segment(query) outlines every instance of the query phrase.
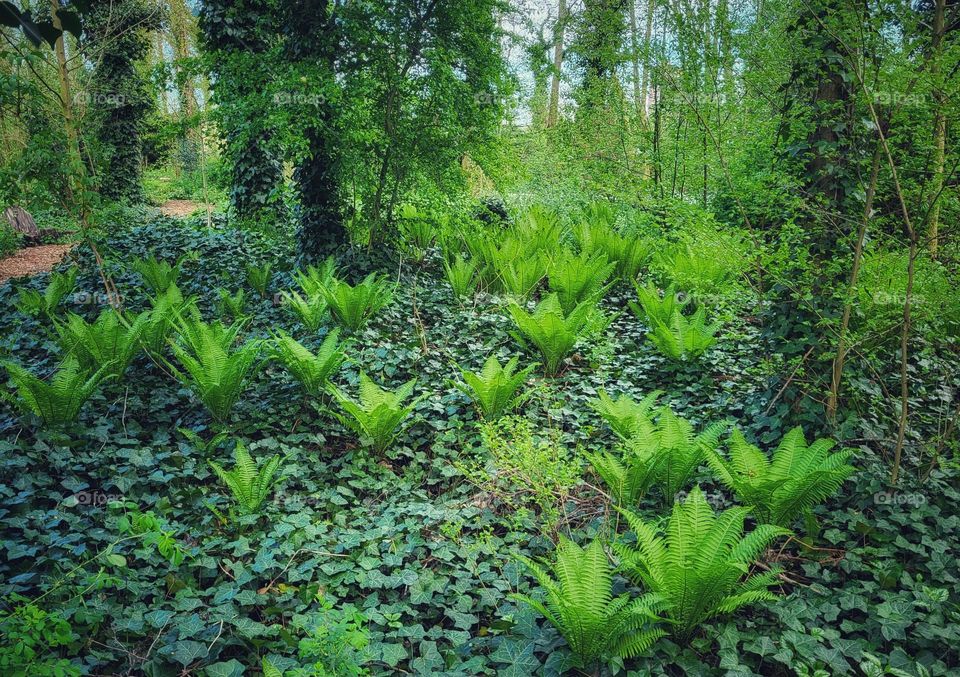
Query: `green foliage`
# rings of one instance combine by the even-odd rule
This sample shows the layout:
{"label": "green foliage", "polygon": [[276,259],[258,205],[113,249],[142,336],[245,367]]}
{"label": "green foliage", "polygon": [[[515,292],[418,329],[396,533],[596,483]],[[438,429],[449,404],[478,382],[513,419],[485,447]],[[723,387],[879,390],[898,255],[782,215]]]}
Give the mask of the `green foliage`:
{"label": "green foliage", "polygon": [[324,393],[330,377],[340,368],[346,356],[339,341],[339,330],[335,329],[329,333],[315,354],[282,330],[274,335],[272,356],[300,383],[309,395],[316,397]]}
{"label": "green foliage", "polygon": [[546,375],[553,376],[559,373],[562,361],[572,350],[577,341],[583,336],[594,311],[593,305],[589,303],[581,303],[569,315],[563,312],[556,294],[550,294],[540,301],[532,314],[527,312],[514,301],[508,306],[509,311],[522,335],[515,334],[515,338],[522,342],[524,337],[532,342],[541,352]]}
{"label": "green foliage", "polygon": [[661,474],[661,468],[667,456],[659,453],[657,448],[628,441],[623,447],[623,452],[619,456],[607,451],[584,454],[609,491],[612,498],[616,505],[627,508],[635,508],[651,487],[655,485]]}
{"label": "green foliage", "polygon": [[336,263],[332,257],[328,257],[321,265],[309,265],[305,268],[297,271],[294,275],[294,278],[304,293],[309,297],[318,295],[322,295],[324,290],[334,277],[336,273]]}
{"label": "green foliage", "polygon": [[218,308],[221,316],[235,319],[244,317],[247,298],[245,290],[241,288],[232,294],[227,290],[222,288],[217,290],[218,300]]}
{"label": "green foliage", "polygon": [[658,390],[647,394],[639,403],[623,393],[614,401],[605,391],[601,389],[596,400],[591,402],[592,407],[603,417],[617,435],[624,440],[630,440],[642,434],[646,434],[651,425],[650,418],[650,412],[657,399],[664,392]]}
{"label": "green foliage", "polygon": [[22,242],[22,236],[11,228],[5,223],[0,223],[0,258],[4,258],[18,250],[21,246]]}
{"label": "green foliage", "polygon": [[402,204],[399,209],[398,228],[402,242],[405,248],[416,260],[421,261],[430,247],[432,247],[438,235],[438,230],[434,223],[434,217],[412,204]]}
{"label": "green foliage", "polygon": [[5,391],[0,391],[0,397],[14,404],[24,413],[38,416],[46,427],[54,427],[61,426],[76,420],[83,405],[94,392],[102,380],[107,378],[112,365],[106,363],[93,373],[81,368],[75,357],[68,356],[53,375],[49,382],[44,381],[19,365],[6,360],[1,364],[6,368],[17,390],[16,397]]}
{"label": "green foliage", "polygon": [[647,288],[634,284],[639,301],[639,305],[633,301],[629,301],[629,306],[637,318],[646,321],[650,327],[654,327],[658,324],[671,325],[675,312],[681,312],[690,300],[689,296],[684,295],[681,301],[681,295],[677,293],[676,286],[672,283],[665,291],[662,296],[649,282]]}
{"label": "green foliage", "polygon": [[104,310],[92,324],[87,323],[81,316],[69,312],[65,321],[56,323],[61,346],[65,353],[74,355],[84,369],[91,371],[109,365],[105,375],[121,379],[134,357],[142,347],[141,338],[150,321],[151,311],[143,311],[130,323],[117,311],[111,308]]}
{"label": "green foliage", "polygon": [[359,385],[359,401],[352,400],[333,385],[328,389],[346,414],[335,413],[338,419],[346,426],[354,430],[377,453],[383,453],[400,432],[400,426],[418,404],[426,395],[416,398],[408,405],[404,406],[404,402],[411,398],[417,379],[411,379],[393,391],[384,390],[361,371]]}
{"label": "green foliage", "polygon": [[363,328],[369,319],[392,301],[392,286],[386,277],[378,277],[375,273],[371,273],[355,286],[333,277],[323,289],[323,293],[328,305],[332,317],[343,328],[355,332]]}
{"label": "green foliage", "polygon": [[635,283],[644,266],[650,258],[653,244],[643,238],[627,236],[618,232],[605,220],[580,223],[575,232],[581,251],[588,256],[602,255],[616,265],[616,274],[618,278],[629,283]]}
{"label": "green foliage", "polygon": [[702,294],[711,294],[723,290],[734,278],[738,273],[739,260],[731,266],[731,254],[717,251],[713,249],[696,251],[690,244],[659,250],[655,257],[656,266],[671,283],[688,292]]}
{"label": "green foliage", "polygon": [[176,284],[172,284],[163,292],[150,298],[151,307],[148,317],[141,334],[141,342],[147,351],[156,356],[160,356],[165,352],[177,318],[184,314],[196,302],[192,299],[184,299],[182,293]]}
{"label": "green foliage", "polygon": [[132,268],[139,274],[150,291],[155,295],[163,294],[171,285],[177,284],[186,257],[181,257],[172,265],[165,260],[150,256],[149,258],[137,259],[132,264]]}
{"label": "green foliage", "polygon": [[604,254],[593,255],[587,254],[576,255],[564,249],[561,254],[551,261],[549,267],[549,289],[557,294],[563,312],[568,315],[579,305],[585,302],[593,304],[599,302],[611,285],[607,284],[607,280],[616,268],[616,263],[609,263]]}
{"label": "green foliage", "polygon": [[678,308],[674,308],[672,318],[668,324],[655,319],[652,329],[646,337],[666,356],[675,361],[685,361],[696,359],[716,342],[715,336],[721,326],[720,322],[706,324],[706,308],[700,307],[693,315],[688,317],[682,314]]}
{"label": "green foliage", "polygon": [[708,425],[699,433],[695,435],[692,423],[676,415],[669,407],[663,407],[658,410],[655,422],[649,421],[639,423],[630,441],[637,446],[636,452],[644,456],[651,454],[662,457],[658,480],[663,490],[667,503],[679,493],[701,463],[707,450],[716,448],[720,437],[728,425],[724,422],[718,422]]}
{"label": "green foliage", "polygon": [[177,325],[180,341],[172,345],[173,353],[182,366],[182,370],[171,364],[172,371],[182,383],[189,385],[214,418],[222,424],[226,421],[235,403],[246,386],[248,379],[256,369],[261,347],[260,341],[252,340],[238,347],[233,346],[245,322],[237,319],[229,327],[218,322],[205,323],[196,311],[185,317],[181,317]]}
{"label": "green foliage", "polygon": [[584,548],[562,536],[553,562],[537,562],[521,555],[515,556],[534,576],[546,594],[545,603],[526,595],[512,595],[516,599],[523,601],[545,617],[565,638],[581,667],[591,667],[604,660],[637,656],[650,648],[658,639],[666,634],[662,629],[651,627],[659,619],[655,612],[661,607],[661,598],[654,594],[632,599],[629,592],[613,597],[613,571],[599,538]]}
{"label": "green foliage", "polygon": [[267,298],[269,284],[271,280],[272,272],[272,265],[269,261],[261,265],[256,265],[252,263],[247,263],[244,268],[246,276],[247,284],[258,293],[263,298]]}
{"label": "green foliage", "polygon": [[47,286],[42,294],[36,290],[28,289],[21,290],[17,304],[18,309],[25,314],[36,316],[42,314],[52,317],[64,298],[73,292],[76,286],[76,282],[79,269],[71,266],[65,273],[56,272],[52,273]]}
{"label": "green foliage", "polygon": [[807,446],[802,429],[798,426],[785,435],[769,459],[755,446],[747,442],[741,431],[735,427],[729,444],[729,460],[713,450],[707,450],[707,460],[720,481],[735,493],[739,501],[748,506],[760,522],[791,528],[801,515],[808,514],[812,508],[837,492],[845,480],[855,472],[855,468],[846,463],[853,454],[851,448],[830,454],[835,442],[829,439],[820,439]]}
{"label": "green foliage", "polygon": [[465,299],[471,297],[476,289],[478,281],[477,274],[477,264],[472,260],[465,259],[462,254],[458,254],[452,262],[445,257],[443,261],[443,266],[446,278],[455,296],[459,299]]}
{"label": "green foliage", "polygon": [[305,328],[312,332],[317,332],[322,325],[328,309],[327,299],[323,292],[309,293],[305,299],[298,291],[284,291],[282,295],[285,307],[298,317]]}
{"label": "green foliage", "polygon": [[294,629],[306,634],[297,642],[298,654],[301,661],[307,661],[308,674],[353,677],[371,674],[364,665],[372,660],[371,639],[367,628],[368,618],[352,605],[346,605],[341,609],[335,609],[333,601],[318,592],[319,613],[313,616],[295,618]]}
{"label": "green foliage", "polygon": [[516,395],[516,391],[525,381],[536,365],[531,365],[517,372],[519,358],[512,357],[505,366],[501,365],[495,355],[491,355],[485,362],[480,372],[476,373],[460,368],[465,383],[456,383],[457,387],[474,401],[485,419],[494,420],[516,408],[519,399]]}
{"label": "green foliage", "polygon": [[234,468],[228,471],[214,461],[207,461],[217,476],[230,490],[236,503],[244,513],[256,513],[269,494],[276,480],[275,476],[282,460],[279,455],[275,455],[262,464],[257,464],[253,459],[244,445],[238,441],[234,450]]}
{"label": "green foliage", "polygon": [[659,598],[671,624],[671,631],[681,642],[687,642],[702,623],[718,615],[732,613],[745,606],[777,598],[767,589],[777,581],[777,570],[745,576],[749,568],[772,540],[791,532],[773,525],[761,524],[744,537],[744,521],[749,508],[735,507],[716,514],[699,487],[695,487],[684,502],[676,501],[664,531],[626,510],[620,510],[636,538],[636,545],[616,544],[615,548],[621,559],[621,568],[634,580]]}
{"label": "green foliage", "polygon": [[18,604],[9,611],[0,611],[0,672],[11,677],[74,677],[82,674],[80,668],[58,654],[61,649],[72,644],[77,638],[70,623],[57,612],[48,612],[16,594],[11,601]]}

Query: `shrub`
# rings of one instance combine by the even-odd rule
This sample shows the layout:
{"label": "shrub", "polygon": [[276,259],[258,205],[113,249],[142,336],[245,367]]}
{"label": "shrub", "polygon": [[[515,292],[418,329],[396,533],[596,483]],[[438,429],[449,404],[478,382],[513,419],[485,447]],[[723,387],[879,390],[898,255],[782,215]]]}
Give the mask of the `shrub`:
{"label": "shrub", "polygon": [[729,445],[730,455],[728,460],[714,450],[707,450],[707,460],[720,481],[735,493],[739,501],[751,507],[751,512],[759,521],[790,528],[802,514],[812,518],[811,509],[836,492],[847,478],[855,472],[855,468],[847,463],[854,451],[849,449],[830,454],[834,440],[820,439],[808,446],[800,426],[785,434],[769,460],[756,446],[749,444],[739,429],[734,429]]}
{"label": "shrub", "polygon": [[744,576],[750,565],[773,539],[791,533],[783,528],[767,524],[760,525],[743,537],[747,508],[737,507],[715,514],[699,487],[695,487],[684,502],[677,501],[664,531],[626,510],[621,510],[636,538],[636,545],[615,544],[615,548],[622,561],[621,567],[631,578],[662,601],[673,634],[682,642],[687,642],[702,623],[716,616],[733,612],[747,605],[777,599],[768,588],[776,582],[778,572],[774,570],[759,574]]}
{"label": "shrub", "polygon": [[309,395],[316,397],[324,392],[330,377],[340,368],[345,358],[339,343],[339,329],[334,329],[327,336],[315,354],[285,332],[279,331],[274,336],[272,357],[280,362],[284,367],[304,388]]}
{"label": "shrub", "polygon": [[527,312],[516,303],[511,303],[509,311],[522,335],[513,334],[523,344],[524,337],[530,341],[540,350],[546,375],[551,376],[558,374],[563,359],[567,356],[584,333],[592,317],[593,307],[590,303],[582,303],[569,314],[564,314],[556,294],[550,294],[539,303],[532,314]]}
{"label": "shrub", "polygon": [[629,592],[613,597],[613,570],[598,538],[583,549],[568,538],[561,537],[554,562],[537,562],[519,555],[515,556],[532,573],[546,593],[545,603],[525,595],[516,594],[511,597],[527,604],[542,615],[557,629],[567,642],[579,667],[592,667],[606,659],[634,657],[644,652],[666,633],[661,629],[650,626],[659,619],[654,612],[661,606],[660,598],[653,594],[631,599]]}
{"label": "shrub", "polygon": [[49,382],[44,381],[19,365],[8,361],[1,362],[13,380],[18,396],[14,397],[5,390],[0,391],[0,397],[12,403],[27,415],[32,414],[40,418],[45,426],[56,427],[76,420],[82,407],[103,380],[107,378],[111,365],[107,363],[94,373],[82,368],[76,358],[69,356],[53,375]]}
{"label": "shrub", "polygon": [[485,362],[483,367],[478,374],[460,368],[465,384],[456,384],[458,388],[472,399],[476,403],[485,419],[490,420],[496,419],[515,408],[517,403],[516,391],[524,382],[536,365],[531,365],[517,373],[518,357],[513,357],[505,366],[501,365],[495,356],[491,355]]}
{"label": "shrub", "polygon": [[350,331],[359,331],[376,312],[390,303],[392,299],[392,286],[386,278],[380,278],[372,273],[355,286],[334,278],[322,289],[333,319],[341,326]]}
{"label": "shrub", "polygon": [[330,386],[329,390],[346,414],[335,413],[338,419],[346,426],[352,429],[377,453],[382,453],[399,433],[401,425],[425,395],[415,399],[408,405],[403,404],[411,397],[417,379],[411,379],[393,391],[388,391],[380,387],[361,371],[359,386],[359,401],[352,400],[334,386]]}

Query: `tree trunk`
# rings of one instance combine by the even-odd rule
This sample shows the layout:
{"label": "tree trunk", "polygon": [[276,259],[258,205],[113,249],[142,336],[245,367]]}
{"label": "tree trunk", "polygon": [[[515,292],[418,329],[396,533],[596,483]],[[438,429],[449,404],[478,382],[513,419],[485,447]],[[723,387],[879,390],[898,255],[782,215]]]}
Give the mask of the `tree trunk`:
{"label": "tree trunk", "polygon": [[933,137],[934,141],[933,174],[930,188],[932,204],[929,213],[926,233],[928,241],[928,247],[931,257],[936,258],[939,246],[940,195],[943,189],[945,162],[945,147],[947,123],[945,112],[946,96],[940,81],[940,64],[945,27],[945,12],[946,0],[936,0],[932,25],[932,36],[931,45],[932,49],[930,70],[934,85],[933,93],[934,105],[934,124]]}
{"label": "tree trunk", "polygon": [[638,0],[630,0],[630,21],[631,43],[632,80],[634,96],[634,102],[636,111],[645,125],[645,109],[641,97],[640,74],[638,44],[636,8],[636,4]]}
{"label": "tree trunk", "polygon": [[558,119],[560,79],[564,50],[563,44],[564,34],[564,27],[566,19],[566,0],[559,0],[558,11],[558,17],[554,32],[554,41],[553,74],[552,78],[549,105],[546,122],[546,127],[554,127]]}

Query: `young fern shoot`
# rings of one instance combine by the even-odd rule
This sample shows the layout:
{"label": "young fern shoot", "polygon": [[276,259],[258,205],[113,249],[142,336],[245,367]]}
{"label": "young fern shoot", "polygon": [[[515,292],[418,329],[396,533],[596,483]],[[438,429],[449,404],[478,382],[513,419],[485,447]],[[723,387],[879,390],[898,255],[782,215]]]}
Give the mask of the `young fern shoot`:
{"label": "young fern shoot", "polygon": [[478,374],[459,368],[465,383],[455,383],[456,387],[473,400],[486,420],[494,420],[516,408],[519,399],[516,395],[516,391],[526,380],[529,375],[537,365],[533,364],[517,372],[518,357],[511,358],[505,366],[501,365],[495,355],[490,355]]}
{"label": "young fern shoot", "polygon": [[569,315],[563,312],[556,294],[550,294],[539,303],[531,315],[515,302],[509,305],[508,309],[521,334],[513,333],[514,337],[523,344],[525,337],[540,350],[546,375],[554,376],[559,373],[563,359],[570,353],[577,342],[585,333],[591,321],[594,308],[592,303],[581,303]]}
{"label": "young fern shoot", "polygon": [[274,335],[272,357],[283,365],[286,370],[301,384],[309,396],[318,397],[324,393],[331,376],[339,370],[346,356],[339,341],[340,329],[334,329],[325,338],[315,354],[285,332],[279,331]]}
{"label": "young fern shoot", "polygon": [[0,363],[8,371],[17,391],[16,398],[5,390],[0,390],[0,398],[7,400],[25,414],[38,416],[46,427],[58,427],[76,420],[83,405],[90,397],[102,381],[108,378],[112,367],[110,363],[104,364],[95,372],[83,369],[74,356],[69,356],[48,381],[44,381],[19,365],[9,361]]}
{"label": "young fern shoot", "polygon": [[281,456],[275,455],[259,466],[253,459],[244,445],[238,441],[234,450],[235,465],[231,471],[212,461],[207,461],[217,476],[230,490],[235,501],[244,514],[256,513],[269,494],[276,481],[275,475],[281,464]]}
{"label": "young fern shoot", "polygon": [[407,405],[403,405],[412,395],[417,379],[411,379],[393,391],[383,389],[361,371],[359,387],[359,401],[354,401],[333,385],[328,389],[345,413],[333,412],[345,426],[354,430],[363,441],[371,446],[375,453],[383,453],[399,434],[401,424],[405,421],[418,403],[424,399],[426,395],[417,398]]}

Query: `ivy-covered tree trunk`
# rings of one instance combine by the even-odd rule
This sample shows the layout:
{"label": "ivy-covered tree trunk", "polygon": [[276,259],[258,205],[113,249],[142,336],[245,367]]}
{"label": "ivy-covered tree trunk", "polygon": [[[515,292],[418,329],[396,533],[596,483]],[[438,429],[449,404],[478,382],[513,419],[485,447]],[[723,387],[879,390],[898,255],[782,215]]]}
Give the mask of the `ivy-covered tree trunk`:
{"label": "ivy-covered tree trunk", "polygon": [[264,70],[267,52],[276,40],[275,19],[271,3],[264,0],[245,0],[237,2],[209,0],[203,3],[200,25],[207,52],[211,56],[212,91],[218,120],[227,140],[225,154],[232,169],[231,207],[240,219],[256,219],[268,216],[275,203],[282,178],[282,166],[272,147],[272,134],[266,122],[266,106],[264,80],[271,74]]}
{"label": "ivy-covered tree trunk", "polygon": [[102,146],[99,180],[100,193],[109,200],[143,201],[142,182],[142,131],[145,118],[153,103],[143,78],[137,68],[138,62],[145,57],[150,47],[148,30],[159,27],[161,18],[156,7],[139,0],[120,0],[116,2],[95,4],[86,18],[85,31],[96,56],[92,87],[88,94],[86,103],[98,128],[98,137]]}
{"label": "ivy-covered tree trunk", "polygon": [[[316,102],[315,113],[305,131],[306,152],[294,172],[299,199],[298,251],[305,262],[324,258],[333,248],[348,241],[348,236],[339,207],[338,163],[333,110],[329,97],[323,96]],[[323,77],[332,84],[339,38],[335,19],[330,4],[322,0],[288,0],[286,10],[286,52],[292,61],[305,64],[312,69],[319,68]]]}

